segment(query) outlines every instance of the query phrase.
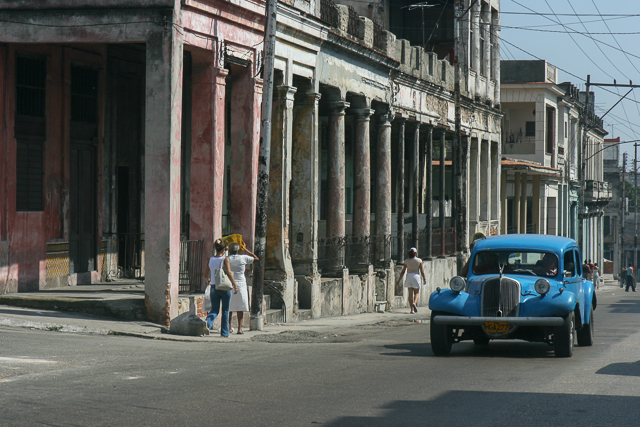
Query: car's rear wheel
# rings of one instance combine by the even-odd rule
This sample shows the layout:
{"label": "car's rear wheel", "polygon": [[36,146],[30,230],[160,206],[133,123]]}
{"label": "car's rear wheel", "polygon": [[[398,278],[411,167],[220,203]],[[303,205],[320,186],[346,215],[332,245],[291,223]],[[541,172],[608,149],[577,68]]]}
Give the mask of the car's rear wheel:
{"label": "car's rear wheel", "polygon": [[590,319],[588,324],[583,324],[583,327],[577,333],[577,341],[579,346],[592,346],[594,339],[594,320],[593,305],[590,310],[590,315],[589,319]]}
{"label": "car's rear wheel", "polygon": [[564,324],[561,326],[554,327],[554,348],[556,357],[571,357],[573,353],[575,329],[574,314],[572,311],[564,320]]}
{"label": "car's rear wheel", "polygon": [[443,313],[433,312],[432,311],[430,325],[431,348],[435,356],[445,356],[450,354],[452,343],[452,332],[450,326],[439,324],[435,324],[433,320],[435,316]]}

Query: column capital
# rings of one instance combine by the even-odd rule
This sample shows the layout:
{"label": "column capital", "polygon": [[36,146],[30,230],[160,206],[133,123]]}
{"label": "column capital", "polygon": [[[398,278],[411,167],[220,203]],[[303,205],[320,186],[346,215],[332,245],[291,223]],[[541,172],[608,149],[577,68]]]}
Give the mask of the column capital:
{"label": "column capital", "polygon": [[349,102],[344,101],[340,100],[342,101],[336,101],[328,102],[327,105],[330,111],[330,114],[335,115],[343,115],[345,114],[345,110],[350,106]]}
{"label": "column capital", "polygon": [[376,114],[378,114],[380,118],[380,126],[383,127],[390,127],[393,120],[394,119],[394,115],[392,111],[387,110],[383,110],[383,111],[378,110],[377,109]]}
{"label": "column capital", "polygon": [[294,96],[297,90],[297,88],[292,86],[281,85],[274,87],[274,98],[279,99],[284,99],[293,101],[294,100]]}
{"label": "column capital", "polygon": [[321,98],[321,93],[318,93],[311,91],[307,92],[296,93],[296,96],[298,105],[316,105]]}
{"label": "column capital", "polygon": [[370,117],[375,113],[375,109],[365,108],[360,108],[358,109],[354,109],[350,111],[352,111],[354,115],[356,120],[361,121],[366,121],[370,120]]}
{"label": "column capital", "polygon": [[213,75],[215,84],[220,85],[226,85],[226,78],[230,71],[224,68],[213,67]]}

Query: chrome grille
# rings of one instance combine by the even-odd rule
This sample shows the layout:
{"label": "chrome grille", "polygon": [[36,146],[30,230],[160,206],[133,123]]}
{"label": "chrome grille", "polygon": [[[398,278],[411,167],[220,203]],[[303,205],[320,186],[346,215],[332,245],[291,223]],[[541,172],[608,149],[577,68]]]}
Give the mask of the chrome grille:
{"label": "chrome grille", "polygon": [[490,279],[483,283],[481,305],[482,303],[482,317],[517,317],[519,313],[519,309],[521,286],[519,282],[510,278],[502,277],[502,279],[498,278]]}

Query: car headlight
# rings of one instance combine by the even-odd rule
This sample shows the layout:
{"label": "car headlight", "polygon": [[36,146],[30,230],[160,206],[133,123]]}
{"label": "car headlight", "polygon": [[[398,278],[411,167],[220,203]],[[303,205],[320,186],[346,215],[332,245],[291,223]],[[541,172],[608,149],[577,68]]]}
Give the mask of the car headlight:
{"label": "car headlight", "polygon": [[536,281],[534,287],[536,291],[537,292],[541,295],[543,296],[545,295],[549,292],[550,288],[550,284],[548,280],[544,279],[541,278]]}
{"label": "car headlight", "polygon": [[457,277],[453,277],[450,281],[450,288],[455,292],[461,292],[459,291],[465,290],[464,289],[466,285],[465,279],[460,276],[455,276]]}

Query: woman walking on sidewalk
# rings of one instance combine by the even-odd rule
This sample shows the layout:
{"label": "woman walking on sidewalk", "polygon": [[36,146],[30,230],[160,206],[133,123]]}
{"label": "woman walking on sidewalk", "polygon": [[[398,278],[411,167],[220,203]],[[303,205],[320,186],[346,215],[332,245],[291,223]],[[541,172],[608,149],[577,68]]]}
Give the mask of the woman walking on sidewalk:
{"label": "woman walking on sidewalk", "polygon": [[[258,261],[258,257],[246,249],[239,254],[240,245],[236,243],[232,243],[229,247],[229,257],[230,267],[239,291],[231,296],[229,316],[229,324],[232,325],[233,312],[236,312],[238,327],[237,334],[243,334],[243,325],[244,312],[249,310],[249,302],[245,272],[246,266],[253,263],[254,261]],[[233,332],[233,327],[230,331]]]}
{"label": "woman walking on sidewalk", "polygon": [[426,283],[426,278],[423,267],[422,260],[417,257],[417,248],[411,248],[408,253],[409,258],[405,260],[403,268],[396,283],[396,288],[402,279],[406,270],[407,276],[404,287],[408,288],[409,296],[409,301],[411,309],[411,314],[418,313],[417,305],[419,297],[419,292],[423,283]]}
{"label": "woman walking on sidewalk", "polygon": [[222,312],[220,333],[222,337],[229,337],[229,312],[231,295],[231,291],[224,291],[216,290],[215,275],[216,270],[222,268],[229,278],[233,286],[234,293],[238,293],[238,287],[234,279],[234,276],[230,268],[230,264],[229,259],[225,257],[226,247],[226,242],[218,238],[214,244],[215,254],[209,261],[204,273],[205,279],[209,282],[214,279],[211,285],[211,300],[212,308],[206,319],[208,328],[212,329],[216,318],[220,311],[220,305],[222,302]]}

